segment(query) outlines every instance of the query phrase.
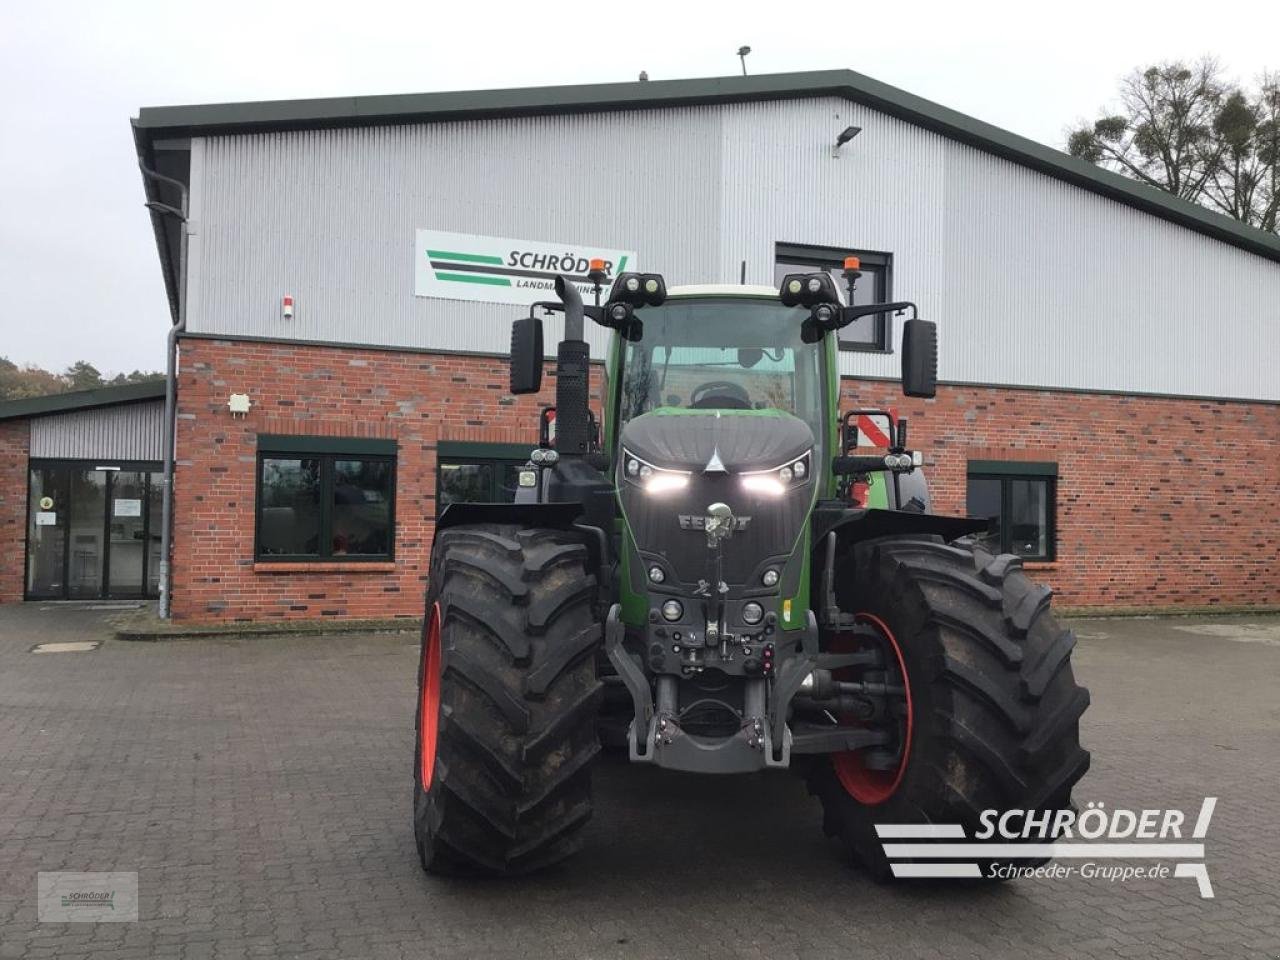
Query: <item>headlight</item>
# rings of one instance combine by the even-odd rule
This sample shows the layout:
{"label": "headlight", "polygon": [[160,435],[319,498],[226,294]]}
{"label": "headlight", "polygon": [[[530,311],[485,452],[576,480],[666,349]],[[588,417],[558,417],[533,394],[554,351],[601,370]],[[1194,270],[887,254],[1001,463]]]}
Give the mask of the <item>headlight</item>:
{"label": "headlight", "polygon": [[808,451],[802,456],[779,467],[769,470],[741,474],[741,483],[744,489],[753,493],[774,496],[779,496],[794,488],[804,485],[811,473],[811,459],[812,451]]}
{"label": "headlight", "polygon": [[750,625],[758,624],[762,620],[764,613],[762,605],[754,601],[745,604],[742,609],[742,615],[744,622]]}
{"label": "headlight", "polygon": [[690,473],[683,471],[663,470],[636,457],[624,449],[623,451],[624,473],[627,481],[644,489],[646,493],[658,494],[687,487],[690,480]]}
{"label": "headlight", "polygon": [[675,622],[680,620],[683,615],[683,606],[678,600],[672,599],[668,599],[663,605],[661,609],[662,615],[668,622]]}

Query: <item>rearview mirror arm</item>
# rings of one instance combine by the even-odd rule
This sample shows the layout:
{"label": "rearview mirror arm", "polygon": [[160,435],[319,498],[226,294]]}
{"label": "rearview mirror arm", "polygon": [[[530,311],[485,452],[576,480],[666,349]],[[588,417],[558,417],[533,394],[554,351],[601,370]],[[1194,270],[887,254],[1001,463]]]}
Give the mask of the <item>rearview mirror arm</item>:
{"label": "rearview mirror arm", "polygon": [[802,338],[806,343],[818,342],[827,333],[842,329],[861,317],[890,312],[900,314],[910,308],[912,320],[918,319],[918,307],[911,301],[898,301],[894,302],[851,306],[840,306],[834,303],[816,303],[811,308],[809,318],[805,320]]}
{"label": "rearview mirror arm", "polygon": [[[542,309],[548,314],[559,312],[563,313],[566,305],[557,301],[539,301],[532,304],[530,308],[530,315],[534,315],[535,310]],[[604,326],[609,326],[602,306],[584,304],[582,309],[585,316]]]}
{"label": "rearview mirror arm", "polygon": [[837,330],[863,317],[876,314],[890,312],[900,314],[907,309],[911,309],[911,319],[918,318],[918,307],[911,301],[899,301],[887,303],[841,307]]}

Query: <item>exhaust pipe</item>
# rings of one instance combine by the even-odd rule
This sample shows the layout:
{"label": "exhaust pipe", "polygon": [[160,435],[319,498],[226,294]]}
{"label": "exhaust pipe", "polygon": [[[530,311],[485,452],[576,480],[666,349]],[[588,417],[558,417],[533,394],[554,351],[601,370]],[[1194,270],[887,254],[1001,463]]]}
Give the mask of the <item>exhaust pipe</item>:
{"label": "exhaust pipe", "polygon": [[558,275],[554,283],[555,291],[564,306],[565,326],[564,339],[558,344],[556,371],[556,447],[561,456],[585,455],[589,452],[591,440],[589,414],[589,346],[584,340],[584,311],[582,297],[573,282],[563,275]]}

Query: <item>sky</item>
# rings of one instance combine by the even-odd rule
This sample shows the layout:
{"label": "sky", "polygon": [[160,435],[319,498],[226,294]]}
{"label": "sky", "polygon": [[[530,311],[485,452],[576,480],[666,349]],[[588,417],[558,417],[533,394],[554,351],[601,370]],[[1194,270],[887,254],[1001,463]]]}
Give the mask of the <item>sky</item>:
{"label": "sky", "polygon": [[1118,79],[1134,67],[1168,59],[1215,55],[1239,81],[1280,66],[1280,2],[1227,2],[1210,18],[1203,3],[1075,0],[1072,4],[951,2],[763,4],[655,0],[627,5],[545,3],[327,2],[139,0],[39,3],[2,0],[0,15],[0,356],[57,370],[84,358],[106,373],[162,368],[169,316],[128,122],[141,106],[627,81],[644,69],[653,80],[739,73],[738,46],[752,46],[746,65],[751,74],[849,68],[1059,149],[1068,127],[1113,102]]}

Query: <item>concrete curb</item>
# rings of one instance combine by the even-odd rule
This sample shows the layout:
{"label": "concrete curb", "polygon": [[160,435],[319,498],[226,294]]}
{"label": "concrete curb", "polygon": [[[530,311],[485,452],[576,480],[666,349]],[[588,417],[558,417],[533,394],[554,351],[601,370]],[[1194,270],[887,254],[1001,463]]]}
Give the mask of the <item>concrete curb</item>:
{"label": "concrete curb", "polygon": [[143,617],[123,617],[114,619],[112,625],[114,638],[118,640],[149,642],[194,639],[245,637],[265,637],[327,635],[349,633],[419,633],[422,628],[422,618],[405,618],[370,620],[300,620],[269,622],[240,622],[184,625],[161,620],[153,614]]}
{"label": "concrete curb", "polygon": [[1130,618],[1263,616],[1280,614],[1280,605],[1269,604],[1248,606],[1173,606],[1151,607],[1054,607],[1052,611],[1059,619],[1126,619]]}

